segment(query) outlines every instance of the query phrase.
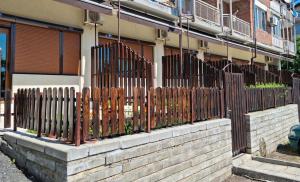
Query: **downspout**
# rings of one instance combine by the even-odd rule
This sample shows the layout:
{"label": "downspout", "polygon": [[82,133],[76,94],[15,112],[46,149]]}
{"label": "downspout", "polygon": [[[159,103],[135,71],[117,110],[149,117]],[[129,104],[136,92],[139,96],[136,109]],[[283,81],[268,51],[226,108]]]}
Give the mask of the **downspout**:
{"label": "downspout", "polygon": [[223,12],[223,0],[220,0],[220,7],[219,5],[220,9],[219,11],[220,15],[220,22],[222,30],[222,33],[224,33],[224,28],[223,24],[224,26]]}
{"label": "downspout", "polygon": [[253,30],[252,30],[254,45],[254,56],[252,56],[251,60],[250,64],[251,62],[251,65],[254,65],[254,61],[257,57],[257,44],[256,33],[255,29],[256,31],[256,21],[255,17],[256,19],[255,14],[256,16],[255,9],[255,1],[251,1],[249,2],[254,2],[252,9],[252,12],[253,16],[252,14],[253,20]]}
{"label": "downspout", "polygon": [[233,28],[233,17],[232,4],[232,0],[230,0],[230,29],[232,32]]}

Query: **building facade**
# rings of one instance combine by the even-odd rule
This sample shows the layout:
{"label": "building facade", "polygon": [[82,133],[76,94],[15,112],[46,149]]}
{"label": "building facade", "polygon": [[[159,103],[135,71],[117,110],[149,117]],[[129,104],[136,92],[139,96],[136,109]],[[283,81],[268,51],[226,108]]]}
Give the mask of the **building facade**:
{"label": "building facade", "polygon": [[[96,0],[1,0],[0,5],[0,34],[1,60],[1,98],[5,90],[11,90],[15,91],[19,88],[36,87],[72,86],[79,90],[83,87],[91,85],[91,46],[118,40],[118,31],[122,41],[140,55],[152,61],[155,69],[154,80],[154,86],[162,86],[162,55],[179,54],[181,45],[183,52],[192,51],[200,58],[209,61],[216,61],[224,59],[228,59],[239,64],[250,64],[251,60],[256,64],[267,69],[271,66],[281,70],[280,61],[291,61],[295,54],[295,40],[294,19],[290,0],[180,0],[176,1],[128,0],[121,1],[120,22],[118,29],[118,1],[110,3]],[[97,26],[91,22],[90,12],[96,12]]]}

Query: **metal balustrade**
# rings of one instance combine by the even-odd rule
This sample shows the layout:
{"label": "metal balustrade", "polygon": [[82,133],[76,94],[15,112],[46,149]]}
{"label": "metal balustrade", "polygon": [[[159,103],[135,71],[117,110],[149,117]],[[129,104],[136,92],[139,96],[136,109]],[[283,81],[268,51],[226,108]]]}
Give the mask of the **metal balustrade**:
{"label": "metal balustrade", "polygon": [[[234,15],[232,19],[233,21],[233,29],[235,32],[240,34],[244,36],[251,37],[251,32],[250,23],[243,20],[235,16]],[[230,15],[228,14],[224,14],[223,17],[224,22],[224,26],[230,27]]]}
{"label": "metal balustrade", "polygon": [[206,21],[210,23],[215,24],[220,26],[220,18],[221,14],[220,9],[207,3],[200,0],[196,0],[195,3],[195,8],[196,12],[195,14],[198,19]]}

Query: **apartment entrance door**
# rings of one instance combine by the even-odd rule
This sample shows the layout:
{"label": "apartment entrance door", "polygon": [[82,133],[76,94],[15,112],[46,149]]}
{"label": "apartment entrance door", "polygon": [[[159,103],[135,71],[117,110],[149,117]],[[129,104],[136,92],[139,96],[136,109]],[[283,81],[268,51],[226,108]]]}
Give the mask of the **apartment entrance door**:
{"label": "apartment entrance door", "polygon": [[10,40],[10,29],[6,28],[1,28],[0,26],[0,56],[1,60],[0,69],[0,99],[4,99],[5,94],[5,90],[10,89],[11,86],[10,83],[9,66],[8,67],[9,62],[10,48],[9,44]]}

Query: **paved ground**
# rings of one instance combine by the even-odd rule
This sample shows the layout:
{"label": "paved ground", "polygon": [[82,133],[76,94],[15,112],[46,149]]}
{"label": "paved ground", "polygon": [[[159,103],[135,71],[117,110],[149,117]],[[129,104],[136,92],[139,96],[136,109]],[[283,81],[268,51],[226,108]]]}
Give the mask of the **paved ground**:
{"label": "paved ground", "polygon": [[224,181],[227,182],[256,182],[263,181],[258,179],[256,180],[252,178],[239,176],[233,175],[231,177]]}
{"label": "paved ground", "polygon": [[27,182],[34,181],[26,177],[22,171],[18,169],[11,159],[9,158],[0,151],[0,182]]}
{"label": "paved ground", "polygon": [[274,164],[262,162],[254,160],[252,160],[250,154],[246,154],[238,158],[233,161],[234,170],[235,174],[242,175],[246,175],[254,177],[257,179],[267,179],[273,181],[283,181],[282,179],[284,179],[284,181],[299,181],[300,182],[300,168],[288,166]]}
{"label": "paved ground", "polygon": [[268,156],[270,158],[282,160],[292,162],[300,163],[300,154],[299,154],[296,152],[292,151],[290,147],[287,145],[283,145],[279,147],[278,147],[277,151],[272,153]]}

